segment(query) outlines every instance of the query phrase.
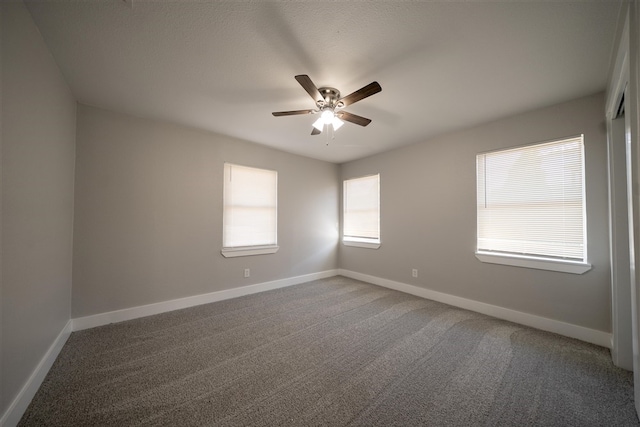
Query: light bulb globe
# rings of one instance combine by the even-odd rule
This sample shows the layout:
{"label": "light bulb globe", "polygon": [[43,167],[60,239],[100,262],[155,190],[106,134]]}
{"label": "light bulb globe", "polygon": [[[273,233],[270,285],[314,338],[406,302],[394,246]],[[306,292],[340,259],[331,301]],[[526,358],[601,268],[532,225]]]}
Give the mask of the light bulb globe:
{"label": "light bulb globe", "polygon": [[334,131],[338,130],[344,123],[344,121],[343,121],[337,117],[334,116],[331,123],[332,123]]}
{"label": "light bulb globe", "polygon": [[322,132],[324,127],[324,121],[322,117],[320,117],[313,123],[313,127],[317,129],[318,131]]}
{"label": "light bulb globe", "polygon": [[331,124],[333,120],[334,116],[334,112],[331,110],[327,109],[323,111],[321,115],[321,119],[323,120],[324,124]]}

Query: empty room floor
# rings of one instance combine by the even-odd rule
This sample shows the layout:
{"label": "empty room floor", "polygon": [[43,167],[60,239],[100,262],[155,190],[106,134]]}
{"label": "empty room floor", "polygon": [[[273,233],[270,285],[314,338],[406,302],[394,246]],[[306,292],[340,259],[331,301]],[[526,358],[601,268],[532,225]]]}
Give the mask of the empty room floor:
{"label": "empty room floor", "polygon": [[331,278],[73,333],[20,422],[22,426],[64,425],[69,426],[158,426],[339,425],[368,426],[477,426],[612,426],[639,425],[633,405],[632,373],[613,367],[608,349],[336,275]]}

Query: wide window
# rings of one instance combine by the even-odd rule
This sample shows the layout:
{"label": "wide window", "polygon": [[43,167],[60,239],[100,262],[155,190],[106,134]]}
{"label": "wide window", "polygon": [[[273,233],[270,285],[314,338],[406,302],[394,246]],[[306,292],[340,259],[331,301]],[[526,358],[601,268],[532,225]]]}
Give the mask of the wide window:
{"label": "wide window", "polygon": [[224,163],[223,245],[222,254],[227,257],[254,255],[277,252],[277,172],[269,170],[255,168],[228,163]]}
{"label": "wide window", "polygon": [[378,249],[380,245],[380,175],[375,175],[345,180],[343,183],[343,244],[350,246],[357,246]]}
{"label": "wide window", "polygon": [[583,136],[487,153],[477,155],[477,255],[482,261],[571,272],[581,273],[587,270],[586,221],[584,187],[584,157]]}

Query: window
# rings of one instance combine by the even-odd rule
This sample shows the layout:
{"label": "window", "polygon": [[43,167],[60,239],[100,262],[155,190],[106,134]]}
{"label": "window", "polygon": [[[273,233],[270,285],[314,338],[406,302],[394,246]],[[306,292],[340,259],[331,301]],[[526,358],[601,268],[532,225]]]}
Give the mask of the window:
{"label": "window", "polygon": [[584,193],[584,153],[582,136],[477,155],[477,255],[480,261],[577,273],[582,273],[591,267],[587,264],[585,200]]}
{"label": "window", "polygon": [[375,175],[351,179],[343,181],[343,243],[348,246],[356,246],[376,249],[380,247],[380,206],[379,199],[380,175]]}
{"label": "window", "polygon": [[278,251],[277,240],[277,172],[273,171],[225,163],[224,168],[223,225],[223,245],[222,254],[226,257],[244,256],[271,253]]}

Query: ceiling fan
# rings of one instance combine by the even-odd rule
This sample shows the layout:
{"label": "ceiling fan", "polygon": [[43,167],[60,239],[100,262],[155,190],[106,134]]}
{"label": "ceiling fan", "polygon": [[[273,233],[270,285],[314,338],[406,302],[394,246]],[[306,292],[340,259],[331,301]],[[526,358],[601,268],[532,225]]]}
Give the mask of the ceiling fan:
{"label": "ceiling fan", "polygon": [[310,135],[317,135],[321,133],[325,125],[331,125],[335,131],[344,124],[343,120],[362,126],[367,126],[372,120],[341,110],[345,107],[379,92],[382,90],[380,85],[375,81],[352,93],[346,96],[341,98],[340,93],[337,89],[330,87],[325,87],[317,88],[308,75],[297,75],[294,77],[314,100],[316,104],[316,109],[299,110],[276,112],[271,113],[276,117],[293,115],[312,114],[320,113],[320,118],[313,123],[313,129]]}

